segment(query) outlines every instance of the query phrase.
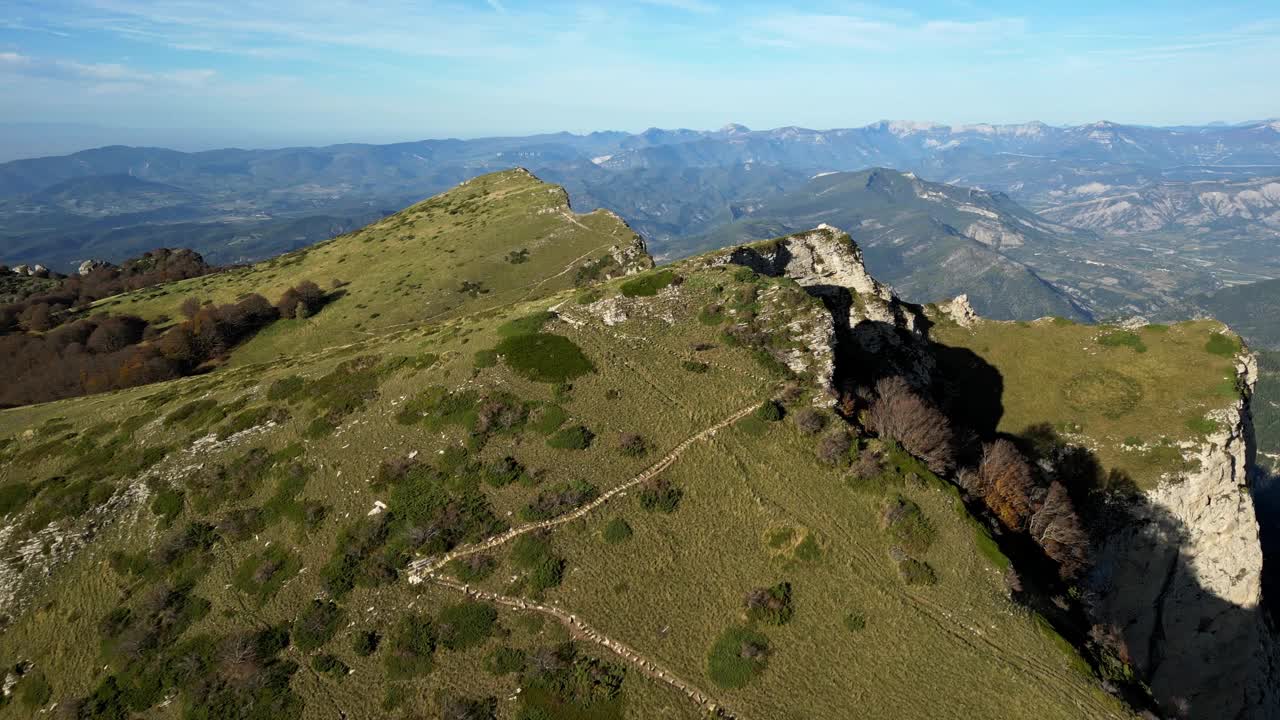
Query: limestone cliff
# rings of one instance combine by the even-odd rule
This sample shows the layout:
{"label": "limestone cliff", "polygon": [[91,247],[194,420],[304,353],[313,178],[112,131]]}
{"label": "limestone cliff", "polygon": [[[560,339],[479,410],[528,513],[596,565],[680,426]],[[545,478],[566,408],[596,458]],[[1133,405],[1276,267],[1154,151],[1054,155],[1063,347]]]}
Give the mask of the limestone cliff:
{"label": "limestone cliff", "polygon": [[1090,581],[1092,600],[1089,609],[1095,620],[1115,628],[1124,639],[1134,666],[1143,674],[1163,708],[1180,716],[1198,718],[1280,718],[1275,639],[1262,608],[1262,550],[1248,481],[1255,454],[1250,404],[1257,375],[1256,357],[1244,355],[1236,361],[1241,398],[1212,415],[1220,428],[1190,452],[1198,469],[1162,483],[1127,509],[1128,522],[1097,548],[1097,562]]}
{"label": "limestone cliff", "polygon": [[921,350],[921,343],[927,340],[927,322],[921,307],[902,301],[888,287],[871,276],[865,266],[861,250],[848,234],[824,223],[811,230],[772,240],[737,247],[711,256],[711,263],[730,263],[745,266],[763,275],[789,278],[823,301],[831,313],[832,331],[828,337],[835,339],[837,346],[829,348],[815,345],[812,349],[817,353],[833,353],[832,371],[841,359],[860,352],[880,358],[884,363],[922,387],[928,385],[934,365],[931,356]]}

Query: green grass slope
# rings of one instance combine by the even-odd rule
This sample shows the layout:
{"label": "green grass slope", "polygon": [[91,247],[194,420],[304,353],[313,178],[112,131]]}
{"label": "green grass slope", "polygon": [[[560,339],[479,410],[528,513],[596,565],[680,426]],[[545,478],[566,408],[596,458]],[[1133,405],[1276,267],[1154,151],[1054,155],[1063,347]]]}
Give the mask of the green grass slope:
{"label": "green grass slope", "polygon": [[1153,487],[1161,478],[1191,469],[1179,444],[1200,438],[1217,427],[1207,414],[1230,406],[1239,397],[1233,356],[1241,349],[1240,339],[1218,322],[1202,320],[1171,325],[1151,325],[1131,330],[1105,325],[1082,325],[1059,319],[1032,323],[983,321],[968,329],[944,322],[933,330],[932,337],[943,345],[970,350],[1000,373],[1003,385],[1000,431],[1022,436],[1041,424],[1062,435],[1083,439],[1106,469],[1124,472],[1140,487]]}
{"label": "green grass slope", "polygon": [[[475,702],[476,718],[702,718],[713,703],[739,718],[893,717],[1118,718],[1129,714],[1102,690],[1070,646],[1006,597],[1005,560],[970,519],[953,489],[892,447],[881,477],[855,478],[846,465],[820,463],[814,448],[841,425],[828,410],[822,432],[797,422],[818,392],[820,362],[795,363],[831,317],[797,285],[698,258],[642,275],[576,289],[576,267],[629,238],[610,216],[566,217],[555,190],[517,172],[470,184],[361,233],[212,282],[121,298],[113,309],[162,314],[199,287],[216,300],[341,272],[350,294],[307,320],[255,340],[229,368],[160,385],[0,412],[0,580],[0,657],[14,682],[0,717],[28,717],[55,704],[85,717],[224,718],[251,708],[269,718],[439,717]],[[410,573],[451,551],[465,553],[433,575]],[[491,288],[475,297],[455,292],[463,277]],[[506,253],[528,248],[529,262],[509,264]],[[424,230],[402,241],[396,223]],[[905,519],[885,522],[890,505]],[[725,334],[735,322],[751,333]]]}
{"label": "green grass slope", "polygon": [[479,177],[355,232],[262,263],[194,281],[176,283],[103,301],[97,307],[115,313],[133,313],[147,318],[178,317],[179,306],[188,296],[221,303],[255,291],[273,299],[302,279],[310,279],[327,289],[339,285],[343,295],[323,311],[325,317],[280,322],[236,353],[238,362],[259,362],[359,340],[389,330],[452,317],[539,296],[650,266],[641,241],[617,216],[603,210],[581,215],[572,212],[563,189],[544,183],[524,170],[513,170]]}

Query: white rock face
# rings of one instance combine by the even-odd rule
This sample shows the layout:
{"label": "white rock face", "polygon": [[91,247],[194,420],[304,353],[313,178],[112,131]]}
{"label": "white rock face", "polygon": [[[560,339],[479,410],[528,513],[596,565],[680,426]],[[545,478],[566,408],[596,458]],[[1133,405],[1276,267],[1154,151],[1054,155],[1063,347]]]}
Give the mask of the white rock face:
{"label": "white rock face", "polygon": [[1167,709],[1189,718],[1280,718],[1280,692],[1277,688],[1277,645],[1262,608],[1262,553],[1248,478],[1255,452],[1249,403],[1257,376],[1256,358],[1248,356],[1238,359],[1239,378],[1245,391],[1238,403],[1213,415],[1220,427],[1193,453],[1200,467],[1179,480],[1164,482],[1138,503],[1125,527],[1112,534],[1097,552],[1097,564],[1089,583],[1097,597],[1091,609],[1096,619],[1120,630],[1135,666],[1146,676],[1158,701]]}
{"label": "white rock face", "polygon": [[833,392],[836,344],[848,341],[867,354],[894,358],[890,362],[909,380],[922,387],[928,384],[933,370],[932,356],[913,347],[911,338],[926,341],[924,316],[920,308],[901,301],[890,288],[872,277],[865,267],[861,251],[847,233],[823,223],[815,229],[770,241],[733,248],[713,257],[712,264],[731,263],[746,266],[766,276],[790,278],[826,303],[831,311],[823,325],[830,324],[830,333],[821,333],[828,341],[815,336],[810,352],[831,357],[830,370],[824,370],[827,389]]}
{"label": "white rock face", "polygon": [[941,307],[942,312],[944,313],[960,326],[967,328],[973,326],[979,319],[978,315],[971,305],[966,294],[961,294]]}

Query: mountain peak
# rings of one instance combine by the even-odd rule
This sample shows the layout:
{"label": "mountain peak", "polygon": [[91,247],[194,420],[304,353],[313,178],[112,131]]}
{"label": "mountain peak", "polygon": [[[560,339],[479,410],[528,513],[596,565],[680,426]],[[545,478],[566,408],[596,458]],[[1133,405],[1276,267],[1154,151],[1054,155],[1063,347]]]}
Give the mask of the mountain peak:
{"label": "mountain peak", "polygon": [[725,134],[732,135],[745,134],[751,132],[750,128],[740,124],[734,123],[729,123],[720,128],[719,132]]}

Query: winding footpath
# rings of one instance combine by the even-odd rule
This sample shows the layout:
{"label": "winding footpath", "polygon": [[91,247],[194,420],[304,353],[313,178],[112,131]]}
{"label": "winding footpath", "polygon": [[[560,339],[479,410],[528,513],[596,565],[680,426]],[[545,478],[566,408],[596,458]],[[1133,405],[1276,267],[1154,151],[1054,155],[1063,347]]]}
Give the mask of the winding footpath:
{"label": "winding footpath", "polygon": [[435,584],[461,592],[472,598],[523,611],[537,612],[551,616],[561,622],[574,637],[600,645],[635,667],[647,677],[675,688],[701,707],[712,716],[729,720],[745,720],[732,714],[701,690],[628,646],[605,635],[587,624],[576,616],[560,608],[529,601],[523,598],[507,596],[474,588],[454,580],[433,575],[429,580]]}
{"label": "winding footpath", "polygon": [[440,556],[416,560],[409,565],[409,583],[416,584],[427,581],[465,594],[470,597],[519,610],[543,613],[561,621],[574,637],[592,642],[607,649],[636,668],[647,677],[675,688],[711,715],[730,720],[744,720],[729,712],[705,692],[623,643],[613,639],[585,623],[575,615],[556,607],[478,589],[438,574],[439,570],[454,560],[490,550],[527,533],[551,528],[581,518],[618,495],[657,476],[668,468],[692,445],[708,438],[753,412],[760,404],[753,403],[683,441],[662,458],[634,477],[570,513],[550,520],[522,525],[487,540],[460,548]]}
{"label": "winding footpath", "polygon": [[443,555],[419,559],[411,562],[408,568],[410,584],[416,584],[453,561],[493,549],[527,533],[551,528],[572,522],[588,514],[617,496],[655,477],[667,469],[690,447],[697,442],[708,438],[754,411],[759,406],[757,402],[739,410],[728,417],[683,441],[665,456],[636,476],[604,493],[594,500],[567,514],[548,520],[518,526],[481,542],[461,547]]}

